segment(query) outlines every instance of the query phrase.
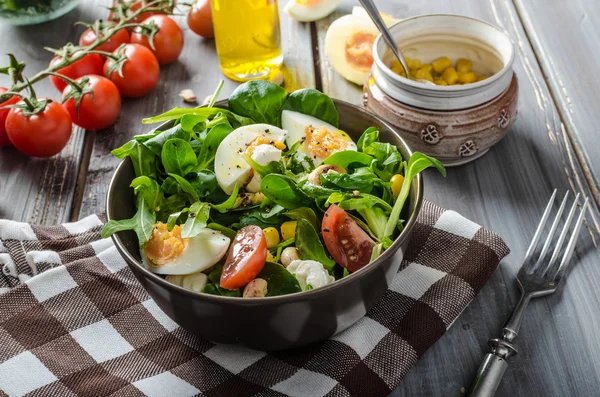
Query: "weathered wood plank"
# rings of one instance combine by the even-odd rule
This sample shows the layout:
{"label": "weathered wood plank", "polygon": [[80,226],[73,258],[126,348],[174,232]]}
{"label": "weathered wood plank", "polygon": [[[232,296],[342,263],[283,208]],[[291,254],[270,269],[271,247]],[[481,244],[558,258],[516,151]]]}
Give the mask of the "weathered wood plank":
{"label": "weathered wood plank", "polygon": [[[186,106],[178,96],[179,91],[189,87],[194,91],[201,102],[204,97],[213,93],[220,79],[226,79],[220,98],[226,98],[238,84],[224,77],[220,70],[217,56],[214,46],[214,41],[200,38],[188,29],[184,21],[180,20],[180,26],[184,29],[185,43],[183,53],[178,61],[161,69],[161,79],[157,88],[145,98],[134,100],[124,100],[122,114],[116,125],[107,131],[95,134],[93,146],[80,210],[75,211],[76,215],[84,216],[91,213],[104,211],[106,194],[111,176],[119,161],[110,154],[110,150],[123,144],[134,135],[148,131],[152,128],[141,124],[141,118],[160,113],[176,106]],[[290,20],[285,14],[281,13],[282,41],[286,67],[284,71],[284,87],[289,90],[314,86],[314,74],[310,35],[310,26]],[[103,0],[93,2],[93,9],[99,9],[98,5],[108,3]]]}
{"label": "weathered wood plank", "polygon": [[[457,13],[484,19],[501,27],[513,38],[517,52],[515,69],[520,80],[519,117],[511,133],[485,156],[471,164],[449,170],[447,179],[428,171],[425,180],[425,196],[444,207],[454,209],[503,236],[512,249],[511,255],[502,263],[489,282],[446,334],[422,357],[393,394],[397,396],[459,396],[463,387],[467,387],[487,349],[487,339],[499,336],[502,325],[516,301],[518,294],[514,278],[544,206],[554,187],[563,192],[570,190],[589,196],[591,192],[562,126],[560,118],[513,5],[510,0],[472,0],[459,2],[446,0],[434,2],[377,2],[382,10],[400,18],[429,13]],[[596,206],[588,217],[590,228],[583,232],[573,262],[577,263],[570,275],[567,283],[557,295],[532,302],[520,335],[516,341],[521,353],[513,359],[497,396],[535,396],[596,395],[600,381],[600,339],[597,332],[600,319],[596,309],[600,303],[600,270],[597,265],[600,255],[595,246],[598,236],[598,212]],[[357,104],[361,103],[361,89],[345,81],[330,69],[323,47],[325,32],[332,20],[350,11],[355,2],[345,1],[337,13],[317,23],[321,70],[324,92]],[[590,148],[597,155],[600,147]]]}
{"label": "weathered wood plank", "polygon": [[[0,148],[0,218],[4,218],[46,224],[54,224],[66,221],[70,218],[71,206],[85,133],[80,128],[75,128],[69,143],[60,154],[49,159],[36,159],[28,157],[12,147]],[[69,41],[74,41],[78,38],[73,24],[84,14],[83,6],[59,19],[39,26],[15,27],[5,24],[0,24],[0,65],[8,64],[8,58],[3,54],[12,53],[27,64],[26,74],[34,74],[47,66],[52,57],[51,53],[44,50],[45,46],[57,48]],[[38,96],[58,99],[61,97],[47,79],[35,85]],[[7,87],[11,84],[6,75],[0,75],[0,85]]]}
{"label": "weathered wood plank", "polygon": [[597,111],[600,106],[600,79],[593,69],[600,61],[600,55],[597,50],[600,44],[600,29],[597,23],[600,18],[600,9],[597,2],[580,0],[566,2],[558,0],[547,1],[535,0],[514,0],[516,7],[529,39],[532,44],[548,85],[579,158],[584,164],[584,170],[594,189],[596,202],[600,204],[600,158],[597,151],[599,145],[597,141],[597,124],[600,119]]}

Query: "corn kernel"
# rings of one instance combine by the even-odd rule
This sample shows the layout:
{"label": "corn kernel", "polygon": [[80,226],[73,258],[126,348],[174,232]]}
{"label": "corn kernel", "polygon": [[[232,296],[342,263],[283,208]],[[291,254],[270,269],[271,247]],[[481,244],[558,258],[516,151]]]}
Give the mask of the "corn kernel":
{"label": "corn kernel", "polygon": [[472,61],[468,59],[462,58],[457,61],[456,68],[458,72],[466,73],[470,71],[472,67]]}
{"label": "corn kernel", "polygon": [[405,58],[407,62],[410,69],[418,69],[421,67],[422,63],[419,59],[414,59],[409,61],[409,59],[407,58]]}
{"label": "corn kernel", "polygon": [[439,58],[432,62],[432,64],[433,68],[436,73],[441,74],[448,68],[452,66],[452,62],[451,61],[448,57],[444,56]]}
{"label": "corn kernel", "polygon": [[423,64],[419,69],[425,70],[426,71],[430,73],[433,71],[433,67],[432,64]]}
{"label": "corn kernel", "polygon": [[417,79],[423,79],[428,80],[433,82],[433,78],[430,72],[424,69],[420,69],[415,72],[414,77]]}
{"label": "corn kernel", "polygon": [[444,86],[446,86],[449,84],[446,81],[440,78],[437,79],[435,79],[434,82],[436,85]]}
{"label": "corn kernel", "polygon": [[395,174],[390,180],[392,184],[391,189],[395,197],[398,197],[400,193],[404,181],[404,177],[400,174]]}
{"label": "corn kernel", "polygon": [[283,240],[288,240],[294,237],[297,224],[297,222],[295,221],[285,221],[281,226],[281,233]]}
{"label": "corn kernel", "polygon": [[475,82],[477,79],[477,74],[474,72],[458,72],[458,83],[463,84],[467,84]]}
{"label": "corn kernel", "polygon": [[263,230],[263,232],[265,236],[267,247],[269,249],[273,248],[280,243],[280,238],[279,233],[277,229],[273,227],[268,227]]}
{"label": "corn kernel", "polygon": [[477,82],[482,81],[488,78],[490,76],[486,75],[480,75],[479,77],[478,75]]}
{"label": "corn kernel", "polygon": [[456,71],[453,67],[449,67],[444,71],[442,75],[442,79],[444,80],[450,85],[456,84],[456,83],[458,79],[458,75]]}
{"label": "corn kernel", "polygon": [[269,262],[276,263],[276,257],[272,255],[270,251],[268,250],[267,249],[267,254],[266,261]]}

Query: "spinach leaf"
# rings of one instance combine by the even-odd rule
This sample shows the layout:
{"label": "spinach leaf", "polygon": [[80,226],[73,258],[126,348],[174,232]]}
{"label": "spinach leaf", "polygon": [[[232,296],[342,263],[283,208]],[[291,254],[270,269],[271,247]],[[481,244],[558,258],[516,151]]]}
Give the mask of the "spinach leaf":
{"label": "spinach leaf", "polygon": [[256,208],[248,211],[243,214],[239,219],[240,227],[251,225],[256,225],[264,229],[265,228],[271,226],[277,226],[289,219],[281,214],[278,214],[274,216],[270,214],[270,210],[260,208]]}
{"label": "spinach leaf", "polygon": [[287,209],[291,210],[300,207],[312,207],[315,203],[299,189],[291,178],[280,174],[271,174],[264,177],[261,183],[261,190],[265,196],[269,198],[276,203]]}
{"label": "spinach leaf", "polygon": [[262,177],[264,177],[270,174],[280,174],[284,172],[285,168],[281,161],[272,161],[266,164],[267,165],[262,165],[256,162],[248,153],[244,153],[242,156],[245,160],[252,168],[255,171]]}
{"label": "spinach leaf", "polygon": [[199,198],[207,198],[219,189],[215,174],[212,170],[204,169],[197,172],[191,177],[188,174],[188,179],[187,179],[197,194]]}
{"label": "spinach leaf", "polygon": [[185,176],[197,167],[197,160],[194,152],[188,141],[176,138],[166,141],[162,148],[161,157],[162,163],[166,172],[169,174],[176,174],[180,176]]}
{"label": "spinach leaf", "polygon": [[156,178],[155,154],[143,145],[134,140],[131,140],[124,145],[112,151],[112,154],[121,159],[126,157],[130,157],[134,167],[135,176],[147,176],[151,178]]}
{"label": "spinach leaf", "polygon": [[174,108],[162,114],[152,117],[143,119],[142,124],[149,124],[179,119],[185,115],[190,115],[205,116],[207,119],[221,113],[226,116],[229,121],[234,128],[246,125],[255,124],[254,120],[236,114],[226,109],[211,107],[200,107],[196,108]]}
{"label": "spinach leaf", "polygon": [[157,220],[168,223],[168,217],[172,214],[180,211],[188,205],[188,197],[176,194],[174,194],[164,200],[157,215]]}
{"label": "spinach leaf", "polygon": [[216,125],[209,130],[200,149],[198,156],[198,167],[201,169],[210,168],[214,168],[214,161],[217,149],[220,144],[233,129],[229,123],[223,122]]}
{"label": "spinach leaf", "polygon": [[287,269],[281,265],[276,263],[266,262],[263,268],[257,277],[267,281],[267,292],[266,296],[276,296],[289,294],[302,291],[299,283],[295,277]]}
{"label": "spinach leaf", "polygon": [[146,176],[141,176],[136,178],[131,182],[130,187],[133,187],[135,194],[143,198],[151,212],[155,212],[159,209],[162,202],[164,198],[163,192],[161,191],[160,187],[156,181]]}
{"label": "spinach leaf", "polygon": [[370,193],[379,182],[379,178],[372,172],[370,168],[364,167],[358,169],[352,174],[325,173],[320,176],[322,183],[327,186],[336,187],[340,189],[353,191],[354,190],[358,190],[365,193]]}
{"label": "spinach leaf", "polygon": [[209,218],[210,206],[206,203],[201,202],[197,201],[189,207],[189,211],[188,218],[183,226],[182,231],[182,238],[191,238],[196,236],[207,226],[207,222]]}
{"label": "spinach leaf", "polygon": [[208,279],[213,282],[220,295],[234,297],[242,297],[242,290],[240,289],[235,290],[231,291],[220,287],[220,279],[223,265],[219,265],[208,275]]}
{"label": "spinach leaf", "polygon": [[280,126],[279,118],[280,110],[286,99],[287,95],[287,91],[275,83],[263,80],[251,80],[239,86],[234,90],[229,99],[229,109],[235,113],[251,118],[257,123],[265,123]]}
{"label": "spinach leaf", "polygon": [[408,197],[411,185],[414,177],[427,168],[433,166],[444,176],[446,176],[446,170],[439,160],[419,152],[414,152],[408,162],[401,190],[395,203],[384,230],[384,237],[391,237],[398,226],[401,212]]}
{"label": "spinach leaf", "polygon": [[203,293],[215,295],[221,295],[216,285],[212,283],[207,283],[202,291]]}
{"label": "spinach leaf", "polygon": [[374,142],[379,142],[379,131],[374,127],[368,127],[363,133],[359,139],[357,143],[357,147],[360,152],[364,151],[364,149]]}
{"label": "spinach leaf", "polygon": [[140,248],[152,237],[153,226],[155,222],[155,214],[151,212],[142,196],[138,196],[137,201],[137,212],[132,218],[124,220],[111,220],[105,224],[101,232],[102,238],[106,238],[118,232],[128,230],[132,230],[136,233]]}
{"label": "spinach leaf", "polygon": [[180,124],[163,131],[156,135],[150,139],[145,141],[143,144],[155,154],[160,157],[164,143],[171,139],[177,138],[186,141],[186,142],[190,140],[190,134],[184,130]]}
{"label": "spinach leaf", "polygon": [[236,184],[232,193],[228,199],[221,203],[217,205],[213,205],[212,208],[221,213],[223,213],[227,212],[231,209],[232,209],[236,202],[239,190],[239,187],[237,183]]}
{"label": "spinach leaf", "polygon": [[327,200],[331,194],[338,192],[340,190],[332,189],[327,187],[321,186],[309,182],[305,182],[301,187],[301,190],[307,195],[312,198],[316,200],[318,199]]}
{"label": "spinach leaf", "polygon": [[300,258],[303,260],[313,260],[322,263],[325,269],[326,269],[331,273],[336,263],[335,261],[328,256],[317,232],[313,226],[308,221],[300,218],[297,222],[295,237],[296,241],[296,247],[300,254]]}
{"label": "spinach leaf", "polygon": [[316,230],[320,230],[318,219],[313,209],[306,207],[301,207],[289,211],[283,214],[294,220],[304,219],[310,223]]}
{"label": "spinach leaf", "polygon": [[363,153],[349,150],[336,152],[325,159],[322,163],[325,164],[332,164],[337,165],[348,171],[359,166],[366,167],[370,166],[373,161],[373,157]]}
{"label": "spinach leaf", "polygon": [[266,213],[262,216],[266,219],[267,219],[271,217],[279,215],[285,211],[285,208],[277,204],[269,208],[260,206],[262,207]]}
{"label": "spinach leaf", "polygon": [[290,94],[280,110],[288,110],[297,112],[312,116],[316,118],[332,125],[337,128],[339,128],[339,114],[332,99],[328,96],[317,90],[310,88],[307,88],[298,90]]}
{"label": "spinach leaf", "polygon": [[232,229],[217,223],[208,223],[207,227],[213,230],[220,232],[232,240],[236,237],[237,233],[236,231]]}
{"label": "spinach leaf", "polygon": [[187,194],[191,202],[194,202],[199,200],[199,198],[198,194],[192,185],[184,178],[178,175],[174,174],[168,174],[177,181],[181,190]]}

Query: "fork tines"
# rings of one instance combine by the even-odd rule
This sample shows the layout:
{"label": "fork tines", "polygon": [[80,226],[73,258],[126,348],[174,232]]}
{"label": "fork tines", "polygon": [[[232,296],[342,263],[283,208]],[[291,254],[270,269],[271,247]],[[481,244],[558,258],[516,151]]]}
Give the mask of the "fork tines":
{"label": "fork tines", "polygon": [[[553,207],[558,190],[554,190],[540,221],[530,245],[525,255],[523,267],[529,273],[538,273],[540,277],[558,282],[564,274],[567,265],[571,258],[588,207],[589,198],[585,200],[579,211],[579,215],[573,226],[571,225],[578,209],[580,194],[577,194],[564,223],[561,218],[568,201],[569,196],[569,192],[566,193],[558,209],[536,261],[534,259],[534,254],[537,250],[538,243],[543,232]],[[556,241],[553,240],[558,227],[562,222],[562,229]],[[563,251],[563,246],[570,230],[572,230],[566,246]],[[562,250],[563,252],[561,262],[557,264],[557,260]],[[550,258],[548,258],[548,254],[553,244],[554,249]]]}

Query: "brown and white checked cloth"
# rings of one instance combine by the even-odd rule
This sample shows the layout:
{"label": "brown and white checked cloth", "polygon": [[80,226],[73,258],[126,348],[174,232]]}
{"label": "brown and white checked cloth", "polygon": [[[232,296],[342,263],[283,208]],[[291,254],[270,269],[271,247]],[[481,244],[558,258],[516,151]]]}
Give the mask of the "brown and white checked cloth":
{"label": "brown and white checked cloth", "polygon": [[412,365],[447,329],[480,289],[509,249],[498,236],[455,213],[425,202],[400,272],[379,302],[357,324],[325,341],[305,348],[269,354],[234,345],[222,345],[203,340],[180,328],[162,312],[138,283],[110,240],[100,238],[102,220],[96,215],[77,222],[54,227],[43,227],[8,221],[0,222],[0,395],[19,396],[194,396],[385,396],[395,388]]}

